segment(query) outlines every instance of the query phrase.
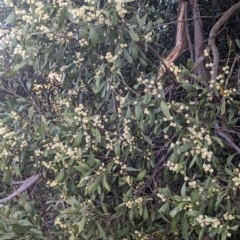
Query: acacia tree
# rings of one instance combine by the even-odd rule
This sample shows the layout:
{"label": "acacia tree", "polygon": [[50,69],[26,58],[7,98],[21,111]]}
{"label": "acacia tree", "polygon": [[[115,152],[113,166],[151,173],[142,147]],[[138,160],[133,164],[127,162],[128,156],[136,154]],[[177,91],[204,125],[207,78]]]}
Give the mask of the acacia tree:
{"label": "acacia tree", "polygon": [[[204,40],[203,19],[201,15],[201,4],[194,0],[186,1],[178,0],[175,45],[166,55],[162,55],[157,40],[165,33],[167,25],[154,10],[163,7],[154,2],[125,0],[51,1],[20,0],[16,1],[7,0],[0,5],[4,12],[1,16],[4,21],[1,32],[1,135],[0,162],[2,187],[0,235],[3,239],[135,239],[216,239],[237,238],[240,213],[238,198],[240,184],[238,158],[240,153],[239,142],[239,101],[237,68],[239,40],[228,37],[229,48],[227,58],[220,62],[216,41],[219,31],[240,8],[240,3],[229,4],[227,11],[216,17],[209,33],[206,46]],[[173,64],[183,52],[191,57],[182,65]]]}

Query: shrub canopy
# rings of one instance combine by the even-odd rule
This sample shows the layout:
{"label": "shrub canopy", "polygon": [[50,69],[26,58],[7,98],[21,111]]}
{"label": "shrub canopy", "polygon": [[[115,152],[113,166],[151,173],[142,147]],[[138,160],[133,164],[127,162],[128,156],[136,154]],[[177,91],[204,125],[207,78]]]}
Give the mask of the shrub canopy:
{"label": "shrub canopy", "polygon": [[[219,48],[220,60],[217,66],[213,48],[211,31],[226,10],[239,5],[238,1],[219,4],[217,11],[222,14],[214,18],[202,18],[209,25],[201,31],[211,38],[199,54],[205,57],[204,67],[205,75],[199,75],[194,64],[196,59],[189,56],[190,40],[185,40],[188,44],[179,64],[170,63],[159,80],[159,69],[168,64],[165,60],[173,47],[176,22],[169,24],[163,19],[172,20],[178,18],[182,2],[158,1],[108,0],[71,0],[6,0],[0,4],[2,24],[0,32],[0,59],[1,63],[0,78],[0,139],[1,199],[0,239],[113,239],[222,239],[237,239],[240,215],[239,198],[240,173],[239,156],[240,152],[239,101],[239,73],[238,66],[240,42],[236,36],[240,34],[229,27],[229,35],[220,33],[222,37],[214,42]],[[201,13],[205,8],[212,14],[214,3],[191,0],[186,16],[195,11]],[[239,21],[235,10],[224,23],[223,31],[227,31],[227,21]],[[195,27],[189,26],[189,37],[193,39]],[[198,24],[192,18],[184,19],[189,24]],[[174,10],[178,2],[178,13]],[[21,184],[18,190],[14,184]]]}

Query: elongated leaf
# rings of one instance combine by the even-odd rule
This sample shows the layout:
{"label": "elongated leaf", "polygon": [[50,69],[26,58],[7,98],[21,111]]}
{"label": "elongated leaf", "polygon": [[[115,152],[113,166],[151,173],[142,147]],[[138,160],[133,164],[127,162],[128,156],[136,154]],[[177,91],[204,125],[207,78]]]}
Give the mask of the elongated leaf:
{"label": "elongated leaf", "polygon": [[131,39],[135,41],[139,41],[139,38],[137,34],[132,30],[129,31],[129,32]]}
{"label": "elongated leaf", "polygon": [[66,10],[63,10],[59,18],[58,28],[59,26],[59,28],[62,27],[63,23],[64,24],[66,17]]}
{"label": "elongated leaf", "polygon": [[164,101],[161,101],[161,106],[160,104],[163,114],[169,119],[171,117],[168,106],[167,105]]}
{"label": "elongated leaf", "polygon": [[107,181],[106,176],[104,176],[103,179],[103,185],[106,190],[110,192],[111,188],[110,190],[110,186],[108,182]]}
{"label": "elongated leaf", "polygon": [[22,68],[26,65],[27,61],[25,60],[20,63],[14,66],[13,70],[16,71]]}
{"label": "elongated leaf", "polygon": [[90,33],[90,38],[92,43],[95,48],[98,42],[99,42],[99,38],[96,30],[92,24],[90,26],[90,31],[89,35]]}
{"label": "elongated leaf", "polygon": [[117,140],[117,142],[115,142],[114,147],[114,151],[116,155],[116,156],[120,156],[120,144]]}
{"label": "elongated leaf", "polygon": [[145,169],[141,171],[138,175],[136,179],[137,181],[141,181],[145,176],[146,174],[146,169]]}
{"label": "elongated leaf", "polygon": [[15,11],[13,10],[8,16],[6,20],[6,25],[9,24],[13,23],[15,18]]}
{"label": "elongated leaf", "polygon": [[86,221],[86,217],[84,216],[78,224],[77,222],[78,228],[78,233],[81,233],[85,225]]}
{"label": "elongated leaf", "polygon": [[182,220],[182,234],[185,240],[188,240],[188,227],[187,218],[187,214],[185,213]]}
{"label": "elongated leaf", "polygon": [[133,61],[131,57],[126,50],[125,48],[124,50],[124,56],[129,63],[133,63]]}

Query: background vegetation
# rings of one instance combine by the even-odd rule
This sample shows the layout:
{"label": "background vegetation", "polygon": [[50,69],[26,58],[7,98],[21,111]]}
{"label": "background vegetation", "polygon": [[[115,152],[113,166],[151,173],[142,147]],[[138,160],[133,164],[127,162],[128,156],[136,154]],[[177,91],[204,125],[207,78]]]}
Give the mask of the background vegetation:
{"label": "background vegetation", "polygon": [[[239,197],[240,173],[239,156],[240,152],[239,87],[239,51],[240,45],[239,10],[230,16],[217,34],[216,43],[220,56],[216,79],[212,71],[214,56],[208,48],[210,31],[221,16],[233,6],[239,6],[238,1],[216,1],[198,0],[198,8],[203,20],[204,49],[201,54],[206,58],[204,64],[207,75],[201,76],[194,72],[194,59],[190,59],[189,45],[185,47],[182,55],[167,70],[164,76],[158,78],[159,68],[175,45],[176,22],[181,1],[85,0],[6,0],[1,2],[0,57],[0,182],[1,207],[0,212],[0,239],[109,239],[200,239],[238,239],[240,235],[238,228],[240,216]],[[195,37],[191,7],[187,9],[188,19],[184,20],[189,27],[190,37]]]}

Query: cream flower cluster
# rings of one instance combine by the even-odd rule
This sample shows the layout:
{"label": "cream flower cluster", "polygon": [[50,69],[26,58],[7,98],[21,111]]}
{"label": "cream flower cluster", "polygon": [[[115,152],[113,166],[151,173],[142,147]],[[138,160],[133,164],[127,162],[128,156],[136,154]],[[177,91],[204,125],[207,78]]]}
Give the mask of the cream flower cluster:
{"label": "cream flower cluster", "polygon": [[119,51],[114,57],[111,52],[107,52],[105,58],[109,63],[111,63],[115,61],[119,56],[121,53],[121,51]]}
{"label": "cream flower cluster", "polygon": [[127,13],[127,10],[123,7],[125,7],[124,1],[122,0],[115,0],[116,6],[116,10],[118,14],[121,18],[124,18],[126,13]]}
{"label": "cream flower cluster", "polygon": [[53,5],[55,6],[59,5],[58,6],[62,8],[67,6],[71,4],[71,1],[65,0],[53,0]]}
{"label": "cream flower cluster", "polygon": [[143,76],[141,76],[137,78],[137,81],[139,85],[143,85],[145,86],[144,93],[150,93],[154,96],[155,96],[160,99],[162,98],[162,96],[160,90],[162,90],[162,83],[158,81],[154,81],[154,79],[149,80],[148,78],[144,79]]}
{"label": "cream flower cluster", "polygon": [[176,172],[180,170],[181,166],[177,163],[176,164],[170,161],[170,160],[167,162],[167,166],[169,169],[170,170],[174,172]]}
{"label": "cream flower cluster", "polygon": [[173,71],[173,73],[176,77],[176,80],[179,81],[180,81],[180,74],[182,71],[180,68],[173,63],[172,62],[169,69],[172,73]]}
{"label": "cream flower cluster", "polygon": [[[119,156],[117,156],[113,158],[115,164],[120,165],[120,169],[121,168],[119,172],[121,174],[123,174],[123,172],[127,167],[127,165],[123,162],[121,161]],[[133,181],[128,180],[131,182]]]}
{"label": "cream flower cluster", "polygon": [[214,171],[214,170],[210,164],[203,164],[203,168],[205,172],[208,172],[213,173]]}
{"label": "cream flower cluster", "polygon": [[126,202],[126,206],[131,209],[132,208],[134,207],[132,206],[137,206],[137,207],[141,206],[141,205],[143,201],[142,197],[140,197],[136,199],[131,201],[129,200],[130,201]]}
{"label": "cream flower cluster", "polygon": [[233,181],[235,187],[239,187],[240,185],[240,163],[237,169],[236,167],[233,171],[233,174],[236,176],[232,177],[232,181]]}
{"label": "cream flower cluster", "polygon": [[206,227],[206,226],[208,227],[215,228],[215,229],[220,227],[221,223],[219,219],[218,218],[210,217],[209,217],[205,215],[200,215],[194,219],[199,223],[201,227]]}
{"label": "cream flower cluster", "polygon": [[147,33],[144,37],[147,43],[148,42],[152,42],[153,38],[152,40],[152,34],[154,33],[150,32],[148,33]]}
{"label": "cream flower cluster", "polygon": [[162,202],[166,202],[167,201],[167,197],[162,194],[158,193],[157,192],[157,197],[161,199]]}
{"label": "cream flower cluster", "polygon": [[[208,227],[210,232],[213,229],[220,229],[224,226],[218,218],[211,217],[204,215],[199,215],[199,216],[195,218],[195,220],[202,228],[204,227]],[[234,218],[234,216],[230,214],[226,213],[225,215],[224,213],[224,219],[227,220],[233,220]],[[231,233],[229,232],[227,232],[227,237],[231,237]],[[227,230],[228,229],[231,227],[227,226]]]}
{"label": "cream flower cluster", "polygon": [[[71,14],[75,23],[79,23],[81,19],[82,21],[88,23],[86,22],[98,21],[98,23],[103,24],[106,20],[108,24],[109,23],[102,13],[101,10],[97,9],[96,4],[96,2],[94,1],[89,1],[90,3],[88,6],[86,5],[80,7],[74,6],[72,9],[68,8],[69,13]],[[90,4],[93,3],[94,2],[94,4]]]}
{"label": "cream flower cluster", "polygon": [[130,176],[127,176],[125,180],[129,186],[132,186],[133,181]]}

